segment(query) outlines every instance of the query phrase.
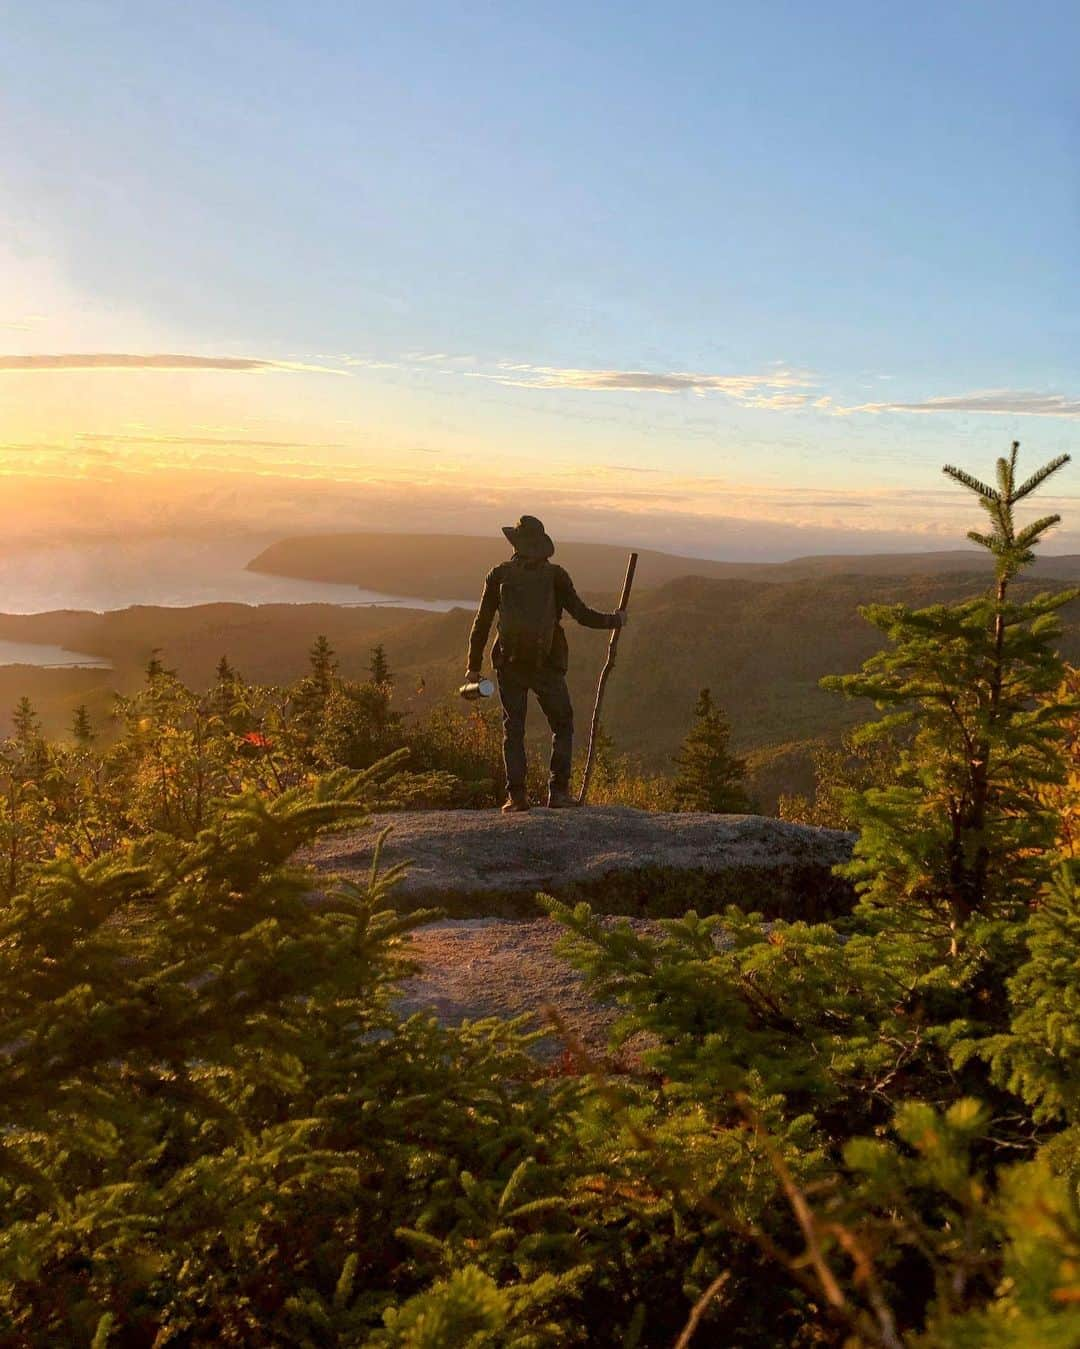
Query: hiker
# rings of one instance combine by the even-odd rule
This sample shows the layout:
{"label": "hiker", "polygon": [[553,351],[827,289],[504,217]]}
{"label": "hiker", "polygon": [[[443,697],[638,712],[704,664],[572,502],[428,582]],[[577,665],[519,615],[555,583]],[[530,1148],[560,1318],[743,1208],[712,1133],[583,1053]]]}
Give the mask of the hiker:
{"label": "hiker", "polygon": [[564,610],[583,626],[599,629],[621,628],[627,622],[625,610],[608,613],[593,610],[580,599],[566,570],[549,562],[556,548],[538,518],[523,515],[516,525],[502,528],[514,551],[512,559],[495,567],[486,578],[483,596],[470,635],[466,683],[478,682],[491,625],[498,613],[498,635],[491,654],[503,710],[503,746],[507,796],[503,813],[527,812],[525,725],[529,690],[534,692],[553,734],[548,806],[557,809],[579,805],[570,792],[573,740],[573,713],[566,681],[569,647],[560,621]]}

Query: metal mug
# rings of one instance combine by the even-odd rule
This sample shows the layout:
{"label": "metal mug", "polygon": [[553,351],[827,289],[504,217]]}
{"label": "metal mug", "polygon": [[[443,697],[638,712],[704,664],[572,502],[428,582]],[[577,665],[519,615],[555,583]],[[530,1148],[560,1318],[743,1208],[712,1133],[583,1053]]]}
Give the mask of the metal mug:
{"label": "metal mug", "polygon": [[479,699],[491,697],[495,691],[495,686],[493,680],[482,678],[477,681],[464,684],[459,688],[459,693],[462,698],[469,701],[475,701]]}

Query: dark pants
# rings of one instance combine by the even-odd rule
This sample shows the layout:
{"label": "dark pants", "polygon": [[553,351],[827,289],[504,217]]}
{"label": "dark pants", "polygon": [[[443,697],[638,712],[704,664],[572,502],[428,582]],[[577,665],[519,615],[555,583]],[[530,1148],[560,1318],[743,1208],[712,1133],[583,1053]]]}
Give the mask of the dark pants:
{"label": "dark pants", "polygon": [[568,790],[571,776],[574,725],[572,707],[564,673],[550,668],[524,669],[514,666],[505,666],[498,671],[499,694],[503,710],[503,750],[508,793],[516,794],[525,792],[527,771],[525,744],[525,730],[529,690],[534,692],[551,728],[553,738],[550,766],[550,786],[556,790]]}

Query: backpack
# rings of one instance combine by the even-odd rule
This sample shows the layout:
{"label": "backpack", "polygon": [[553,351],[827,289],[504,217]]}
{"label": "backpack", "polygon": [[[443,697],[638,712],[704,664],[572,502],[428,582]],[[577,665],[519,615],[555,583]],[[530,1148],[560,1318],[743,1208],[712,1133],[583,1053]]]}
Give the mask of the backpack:
{"label": "backpack", "polygon": [[500,584],[498,634],[501,662],[534,669],[546,663],[550,655],[558,620],[554,568],[546,561],[535,563],[515,561],[507,565]]}

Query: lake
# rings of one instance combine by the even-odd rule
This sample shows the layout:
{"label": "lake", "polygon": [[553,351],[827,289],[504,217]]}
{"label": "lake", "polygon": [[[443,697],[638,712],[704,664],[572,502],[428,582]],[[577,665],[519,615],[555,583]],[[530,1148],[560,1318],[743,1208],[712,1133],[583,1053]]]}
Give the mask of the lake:
{"label": "lake", "polygon": [[103,658],[68,650],[62,647],[53,645],[0,640],[0,665],[30,665],[42,668],[111,668],[111,663]]}
{"label": "lake", "polygon": [[477,599],[424,600],[362,590],[349,585],[292,579],[245,571],[246,563],[277,537],[246,536],[228,539],[190,538],[182,539],[152,538],[22,546],[0,553],[0,613],[25,614],[62,609],[104,611],[137,605],[178,606],[230,602],[253,604],[283,603],[300,604],[382,605],[443,612],[458,606],[472,607]]}

